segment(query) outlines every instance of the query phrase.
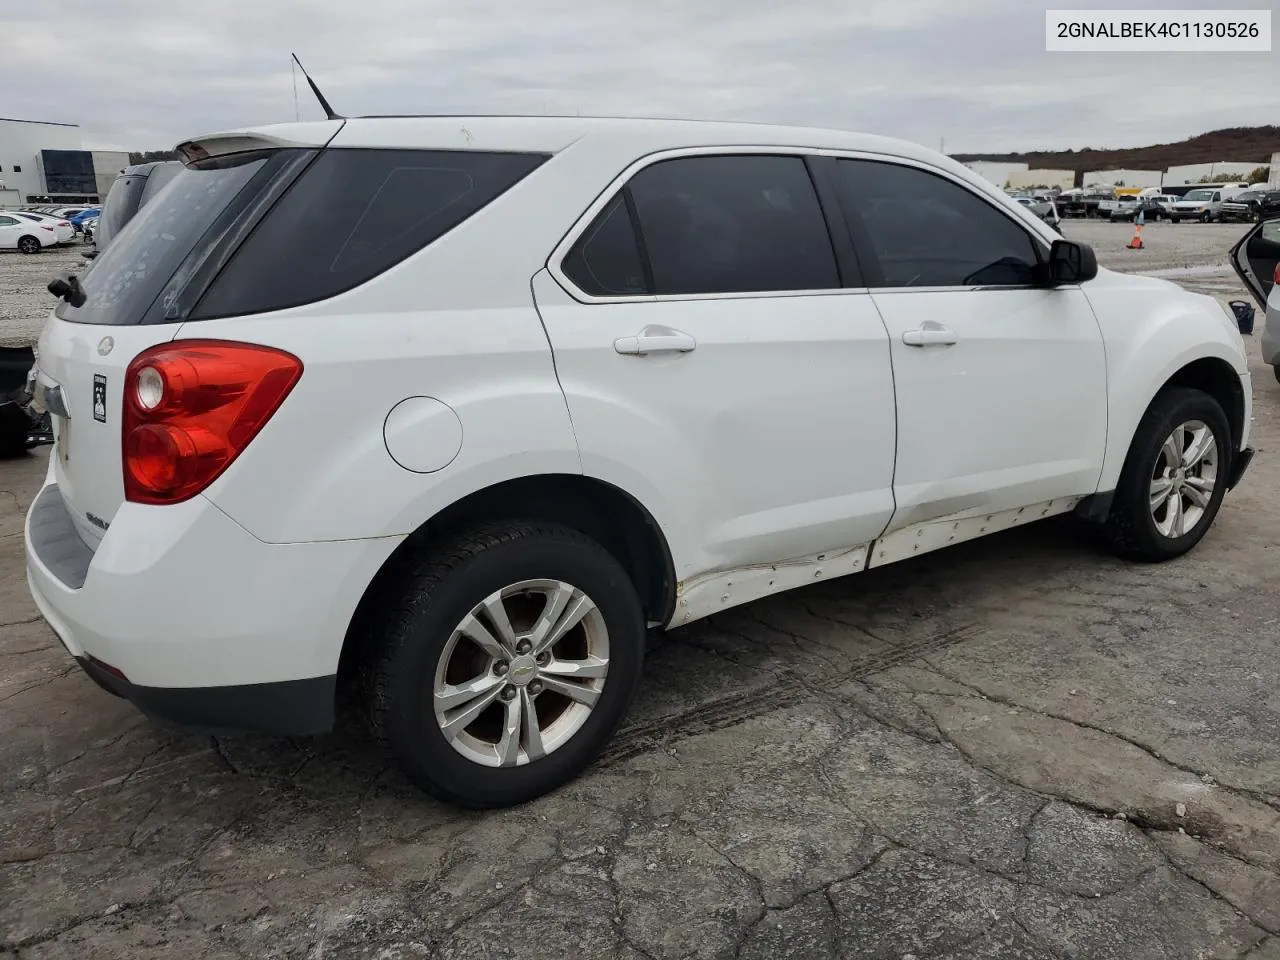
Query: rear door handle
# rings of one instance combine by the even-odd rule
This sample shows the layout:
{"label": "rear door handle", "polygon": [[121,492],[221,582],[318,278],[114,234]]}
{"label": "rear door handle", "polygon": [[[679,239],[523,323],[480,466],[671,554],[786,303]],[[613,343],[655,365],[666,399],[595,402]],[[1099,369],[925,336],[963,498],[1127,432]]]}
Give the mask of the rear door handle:
{"label": "rear door handle", "polygon": [[954,331],[940,324],[926,321],[919,329],[906,331],[902,336],[902,342],[907,345],[920,347],[935,345],[953,345],[957,343],[957,336]]}
{"label": "rear door handle", "polygon": [[615,352],[624,355],[645,355],[662,352],[676,352],[685,353],[693,351],[696,347],[696,340],[690,335],[674,329],[658,326],[646,326],[638,335],[619,338],[614,342]]}

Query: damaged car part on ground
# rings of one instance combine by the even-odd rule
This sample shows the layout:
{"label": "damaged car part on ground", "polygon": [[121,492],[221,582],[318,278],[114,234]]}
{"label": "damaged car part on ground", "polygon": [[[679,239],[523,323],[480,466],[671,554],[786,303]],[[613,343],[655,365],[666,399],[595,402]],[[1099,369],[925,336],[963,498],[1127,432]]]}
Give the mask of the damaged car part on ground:
{"label": "damaged car part on ground", "polygon": [[[1217,302],[1162,281],[1099,270],[1094,257],[960,164],[920,147],[875,137],[791,128],[639,120],[426,117],[331,120],[207,136],[181,146],[189,164],[80,279],[83,295],[64,298],[42,332],[36,396],[54,416],[57,443],[26,528],[30,584],[40,611],[92,677],[155,716],[190,727],[312,733],[330,726],[338,678],[356,683],[372,726],[413,780],[443,799],[476,807],[517,803],[562,785],[593,760],[619,724],[639,681],[646,627],[675,627],[786,589],[875,567],[1071,511],[1093,521],[1117,553],[1148,562],[1179,556],[1198,543],[1250,461],[1250,381],[1239,331]],[[122,270],[144,253],[153,269],[115,295]],[[210,581],[236,605],[211,602]]]}

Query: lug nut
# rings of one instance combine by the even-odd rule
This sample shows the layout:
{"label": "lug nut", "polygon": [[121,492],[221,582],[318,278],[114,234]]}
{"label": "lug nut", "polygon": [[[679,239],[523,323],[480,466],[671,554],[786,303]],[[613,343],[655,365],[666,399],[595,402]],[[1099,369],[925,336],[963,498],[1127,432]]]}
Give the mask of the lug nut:
{"label": "lug nut", "polygon": [[537,695],[543,690],[543,683],[539,680],[535,680],[530,683],[528,687],[530,694]]}
{"label": "lug nut", "polygon": [[506,685],[501,693],[501,698],[504,700],[509,701],[514,698],[516,691],[515,687],[511,685]]}
{"label": "lug nut", "polygon": [[517,645],[516,650],[519,655],[524,655],[530,652],[532,648],[532,642],[526,639],[520,641]]}
{"label": "lug nut", "polygon": [[544,667],[548,665],[550,661],[550,654],[545,652],[537,656],[536,660],[537,664]]}
{"label": "lug nut", "polygon": [[493,667],[493,672],[498,676],[503,676],[509,671],[509,664],[504,661],[497,661]]}

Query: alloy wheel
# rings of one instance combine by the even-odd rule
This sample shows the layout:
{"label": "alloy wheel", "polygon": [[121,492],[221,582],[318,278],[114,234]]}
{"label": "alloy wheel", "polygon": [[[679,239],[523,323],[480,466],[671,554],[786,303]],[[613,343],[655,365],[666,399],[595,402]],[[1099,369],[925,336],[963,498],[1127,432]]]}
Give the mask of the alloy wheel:
{"label": "alloy wheel", "polygon": [[567,743],[586,724],[601,694],[609,670],[609,636],[602,613],[584,592],[560,580],[525,580],[496,591],[474,607],[455,628],[441,654],[434,676],[433,705],[436,721],[447,742],[468,760],[489,767],[512,767],[536,761]]}
{"label": "alloy wheel", "polygon": [[1149,489],[1151,515],[1159,534],[1170,539],[1178,539],[1193,531],[1204,517],[1212,499],[1219,476],[1219,445],[1212,430],[1204,421],[1192,420],[1177,426],[1166,439],[1156,458]]}

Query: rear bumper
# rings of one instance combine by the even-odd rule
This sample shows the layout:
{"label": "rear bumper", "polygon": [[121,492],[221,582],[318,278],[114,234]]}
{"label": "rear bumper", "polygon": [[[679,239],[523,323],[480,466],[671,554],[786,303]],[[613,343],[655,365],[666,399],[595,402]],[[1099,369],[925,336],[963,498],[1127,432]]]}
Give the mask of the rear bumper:
{"label": "rear bumper", "polygon": [[270,545],[256,539],[203,497],[163,508],[122,504],[97,549],[88,548],[77,534],[55,484],[49,483],[35,499],[25,526],[28,583],[37,607],[68,650],[103,687],[134,702],[145,713],[187,728],[302,734],[321,731],[332,726],[334,680],[346,630],[364,590],[401,538]]}
{"label": "rear bumper", "polygon": [[112,672],[102,663],[89,656],[81,656],[76,659],[87,675],[106,691],[130,701],[145,715],[161,723],[184,731],[203,733],[256,732],[286,736],[304,736],[328,731],[333,725],[336,676],[270,683],[219,687],[167,688],[138,686]]}

